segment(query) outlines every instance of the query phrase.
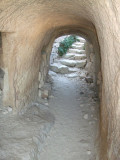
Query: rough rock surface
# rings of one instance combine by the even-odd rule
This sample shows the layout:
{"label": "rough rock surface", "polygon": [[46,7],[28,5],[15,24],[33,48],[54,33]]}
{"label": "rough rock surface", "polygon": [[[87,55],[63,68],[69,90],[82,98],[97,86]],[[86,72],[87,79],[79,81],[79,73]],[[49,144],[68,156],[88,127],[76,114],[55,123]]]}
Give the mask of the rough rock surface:
{"label": "rough rock surface", "polygon": [[81,60],[86,59],[86,55],[85,54],[81,54],[79,55],[75,55],[75,60]]}
{"label": "rough rock surface", "polygon": [[69,73],[69,68],[67,66],[55,63],[51,65],[50,68],[51,70],[57,73],[65,74]]}
{"label": "rough rock surface", "polygon": [[82,60],[80,61],[76,61],[76,67],[79,68],[84,68],[86,64],[86,60]]}
{"label": "rough rock surface", "polygon": [[59,73],[64,74],[69,73],[69,68],[65,66],[61,65],[59,68]]}
{"label": "rough rock surface", "polygon": [[48,99],[49,95],[49,91],[47,90],[43,90],[41,97],[44,99],[48,98],[46,99]]}
{"label": "rough rock surface", "polygon": [[43,146],[44,141],[54,122],[54,116],[50,113],[48,108],[44,105],[37,103],[32,105],[34,106],[29,107],[23,114],[19,115],[14,115],[9,107],[5,109],[1,107],[0,110],[1,114],[0,115],[0,129],[1,127],[0,136],[0,159],[3,160],[38,160],[40,155],[41,150]]}
{"label": "rough rock surface", "polygon": [[57,73],[59,72],[58,64],[53,64],[55,65],[51,65],[50,68],[51,70]]}
{"label": "rough rock surface", "polygon": [[70,58],[75,56],[75,54],[72,54],[68,53],[64,55],[63,58],[67,59],[71,59]]}
{"label": "rough rock surface", "polygon": [[68,53],[62,57],[65,59],[79,60],[86,59],[86,55],[84,54],[78,54]]}
{"label": "rough rock surface", "polygon": [[75,53],[80,54],[81,53],[79,49],[71,49],[73,48],[69,49],[69,53]]}
{"label": "rough rock surface", "polygon": [[76,65],[76,61],[72,60],[66,60],[68,59],[64,60],[59,61],[64,65],[68,66],[69,67],[75,67]]}

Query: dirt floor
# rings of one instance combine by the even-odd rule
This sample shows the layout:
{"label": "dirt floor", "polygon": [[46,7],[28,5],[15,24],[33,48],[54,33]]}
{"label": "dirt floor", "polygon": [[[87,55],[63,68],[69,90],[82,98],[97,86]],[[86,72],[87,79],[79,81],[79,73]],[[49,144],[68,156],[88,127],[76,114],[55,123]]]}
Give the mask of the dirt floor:
{"label": "dirt floor", "polygon": [[[95,94],[92,85],[86,83],[84,78],[77,77],[72,74],[68,76],[68,75],[57,74],[53,72],[49,72],[52,79],[52,92],[49,100],[44,100],[38,99],[38,102],[34,103],[25,111],[19,115],[13,114],[11,106],[5,107],[0,103],[0,160],[96,160],[96,151],[97,145],[96,141],[98,133],[99,116],[99,101],[95,98]],[[2,93],[0,93],[0,101],[2,98]]]}
{"label": "dirt floor", "polygon": [[52,72],[50,72],[50,76],[51,75],[53,80],[52,95],[49,101],[48,105],[50,110],[55,117],[55,123],[45,141],[45,142],[44,146],[40,155],[40,160],[95,160],[96,158],[97,142],[99,119],[99,102],[97,98],[95,98],[95,93],[93,88],[92,85],[85,83],[87,82],[83,79],[78,78],[80,77],[73,78],[69,78],[64,75],[57,74]]}

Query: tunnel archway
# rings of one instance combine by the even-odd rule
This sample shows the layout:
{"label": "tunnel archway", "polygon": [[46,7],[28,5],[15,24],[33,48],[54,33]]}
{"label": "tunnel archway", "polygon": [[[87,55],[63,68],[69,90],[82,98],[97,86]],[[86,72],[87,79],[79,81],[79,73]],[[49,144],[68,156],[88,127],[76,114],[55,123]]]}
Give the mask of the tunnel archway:
{"label": "tunnel archway", "polygon": [[101,57],[102,78],[103,78],[102,88],[101,111],[101,151],[102,159],[120,159],[119,155],[120,149],[119,145],[118,140],[120,136],[119,117],[120,114],[119,109],[120,91],[120,86],[119,79],[120,81],[119,65],[119,61],[120,57],[119,52],[120,48],[119,27],[120,22],[119,19],[120,12],[119,7],[119,0],[111,1],[107,0],[95,1],[85,0],[87,1],[79,0],[80,1],[75,0],[74,2],[69,0],[61,1],[57,1],[53,0],[52,2],[44,1],[21,1],[22,2],[8,0],[7,2],[3,3],[3,1],[0,2],[1,10],[0,18],[1,20],[0,27],[0,31],[6,33],[3,39],[3,53],[5,58],[1,58],[1,59],[5,65],[6,73],[8,73],[6,77],[6,81],[8,88],[6,88],[7,92],[6,96],[4,97],[5,101],[4,105],[8,105],[13,107],[13,110],[19,111],[25,108],[34,101],[35,101],[37,97],[38,81],[38,76],[40,65],[41,54],[41,50],[43,46],[47,46],[52,38],[52,34],[57,27],[63,27],[68,26],[68,28],[72,25],[77,26],[81,29],[81,33],[93,33],[93,38],[96,34],[93,25],[95,26],[97,33],[100,47]]}
{"label": "tunnel archway", "polygon": [[[46,151],[41,153],[41,159],[52,159],[50,158],[55,159],[55,157],[59,159],[60,159],[60,157],[64,159],[68,159],[69,156],[72,160],[73,158],[78,159],[88,159],[84,157],[88,155],[86,154],[91,154],[92,148],[91,146],[88,151],[83,150],[85,149],[85,148],[81,142],[85,143],[87,146],[86,142],[88,137],[86,133],[90,133],[92,131],[93,134],[95,134],[94,129],[89,125],[92,129],[89,131],[85,131],[84,130],[81,125],[82,121],[82,118],[88,119],[88,114],[85,114],[85,110],[84,110],[87,106],[87,102],[88,98],[83,96],[85,92],[81,89],[84,85],[84,84],[77,86],[78,93],[84,93],[81,95],[76,93],[76,89],[74,88],[75,84],[77,85],[78,81],[83,81],[78,78],[75,82],[75,79],[70,80],[67,76],[70,73],[63,75],[65,74],[59,74],[62,72],[57,72],[52,73],[50,69],[49,76],[52,75],[54,76],[51,76],[53,80],[52,81],[52,95],[55,95],[53,96],[49,96],[54,98],[50,98],[48,102],[51,112],[55,113],[55,124],[53,128],[52,128],[48,138],[46,139],[45,144],[44,150]],[[84,114],[77,114],[81,105],[83,102],[82,97],[86,103],[86,104],[81,112],[84,112]],[[77,120],[75,119],[81,119],[78,123],[78,129],[80,126],[80,130],[78,132],[77,126],[76,128]],[[62,58],[58,57],[57,62],[55,59],[55,64],[59,63],[63,57]],[[44,91],[43,94],[42,98],[46,100],[47,95]],[[79,104],[78,109],[76,113],[75,111],[77,101]],[[90,138],[94,144],[91,134],[89,134]],[[79,98],[75,98],[75,96],[81,97],[79,102]],[[82,138],[82,133],[84,132],[84,138]],[[76,142],[80,142],[78,146],[78,143],[74,146],[75,143]],[[57,39],[55,44],[58,46]],[[80,148],[78,149],[79,151],[77,153],[76,149],[77,150],[76,148]],[[93,155],[89,155],[89,158],[91,158],[92,156]],[[72,152],[70,152],[70,148],[72,148]],[[81,140],[83,141],[79,140],[81,134]],[[82,68],[80,72],[83,72]],[[88,126],[85,126],[86,130]],[[73,136],[76,135],[76,138]],[[74,131],[73,133],[73,129],[74,127]],[[50,142],[54,141],[54,143]],[[68,157],[67,153],[69,153]],[[69,50],[68,53],[66,54],[69,54]],[[90,96],[89,92],[88,95]],[[90,123],[87,124],[91,124],[91,121]],[[69,132],[65,131],[68,130]],[[61,140],[64,139],[64,141]],[[95,150],[92,153],[93,154]]]}
{"label": "tunnel archway", "polygon": [[[84,29],[77,26],[67,26],[63,27],[58,27],[52,31],[50,30],[47,38],[47,42],[45,38],[42,40],[45,41],[45,42],[42,47],[43,48],[41,52],[42,55],[44,51],[44,56],[43,56],[45,59],[45,53],[47,56],[46,55],[47,63],[48,65],[49,63],[49,61],[52,48],[54,42],[56,38],[60,37],[61,36],[72,34],[75,34],[84,38],[88,41],[87,42],[86,51],[87,49],[89,53],[91,49],[92,48],[95,55],[94,61],[95,61],[94,67],[95,69],[95,77],[94,77],[96,85],[97,86],[97,80],[100,75],[101,77],[101,62],[100,49],[98,40],[97,35],[95,29],[94,30],[94,31],[89,30],[89,29],[84,31]],[[97,91],[99,90],[101,93],[101,86],[97,87]],[[46,76],[47,74],[47,73],[49,65],[48,66],[46,70]],[[43,64],[44,63],[44,59],[42,59]],[[41,70],[45,67],[43,66],[42,66]],[[94,28],[93,25],[92,27]],[[101,95],[100,93],[99,95]]]}
{"label": "tunnel archway", "polygon": [[[41,72],[46,68],[46,71],[44,76],[45,76],[43,81],[42,79],[42,83],[45,79],[46,76],[47,78],[48,69],[49,71],[49,65],[48,67],[47,64],[48,65],[50,60],[50,56],[52,48],[53,43],[56,38],[62,36],[60,35],[72,34],[76,34],[81,36],[85,38],[86,40],[87,38],[88,46],[87,45],[88,52],[92,52],[90,50],[91,47],[95,48],[93,49],[95,56],[95,64],[94,68],[96,69],[95,74],[96,72],[95,78],[96,76],[96,80],[94,81],[98,82],[97,81],[98,76],[101,71],[101,65],[100,67],[101,62],[100,55],[100,51],[99,44],[97,40],[97,35],[94,35],[94,38],[92,37],[94,39],[90,39],[90,37],[86,37],[88,36],[84,33],[81,33],[80,28],[79,30],[79,26],[74,32],[74,28],[73,26],[71,31],[69,31],[69,26],[67,27],[59,28],[59,30],[54,30],[56,31],[52,33],[50,39],[51,40],[43,45],[43,49],[42,50],[44,54],[42,56],[43,58],[41,60],[41,67],[40,72]],[[101,96],[101,86],[99,86],[99,96]],[[98,89],[97,87],[97,91],[98,93]],[[93,33],[90,34],[93,35]],[[44,66],[46,65],[47,66],[47,67]],[[101,85],[100,82],[99,85]],[[41,73],[39,74],[41,75]]]}

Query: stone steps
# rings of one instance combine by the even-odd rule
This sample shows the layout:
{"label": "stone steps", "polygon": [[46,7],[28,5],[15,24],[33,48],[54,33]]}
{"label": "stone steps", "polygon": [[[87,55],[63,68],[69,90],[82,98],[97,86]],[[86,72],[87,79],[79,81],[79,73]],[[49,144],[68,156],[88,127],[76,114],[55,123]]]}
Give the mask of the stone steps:
{"label": "stone steps", "polygon": [[86,59],[84,60],[76,61],[76,66],[74,67],[78,68],[82,68],[85,67],[86,63],[87,63]]}
{"label": "stone steps", "polygon": [[70,48],[75,49],[84,50],[84,45],[72,45],[72,47]]}
{"label": "stone steps", "polygon": [[[86,58],[87,59],[85,52],[84,47],[85,40],[83,38],[79,38],[78,37],[79,41],[75,42],[68,51],[67,54],[64,55],[61,59],[62,60],[58,59],[55,62],[54,60],[54,64],[51,64],[50,69],[51,67],[51,71],[58,73],[66,74],[71,73],[77,72],[79,69],[80,68],[84,68],[87,62]],[[58,47],[58,43],[57,43],[54,45]]]}
{"label": "stone steps", "polygon": [[65,59],[67,60],[63,59],[65,60],[61,60],[60,63],[69,67],[75,67],[76,65],[76,61],[75,60],[71,60]]}
{"label": "stone steps", "polygon": [[71,67],[83,68],[86,64],[86,59],[84,60],[71,60],[67,59],[65,60],[66,59],[62,60],[61,59],[60,63],[66,66]]}
{"label": "stone steps", "polygon": [[75,60],[83,60],[87,58],[85,54],[81,54],[79,55],[75,55]]}
{"label": "stone steps", "polygon": [[78,53],[79,55],[80,51],[79,49],[73,49],[71,48],[67,51],[70,53],[75,53],[73,54]]}
{"label": "stone steps", "polygon": [[84,54],[77,54],[69,53],[63,56],[64,60],[65,59],[77,60],[81,60],[86,59],[86,55]]}
{"label": "stone steps", "polygon": [[70,48],[67,53],[80,54],[85,54],[85,50],[74,49]]}
{"label": "stone steps", "polygon": [[78,37],[77,38],[80,42],[85,43],[86,40],[84,38]]}
{"label": "stone steps", "polygon": [[63,58],[65,59],[69,59],[75,56],[76,55],[72,53],[68,53],[64,55]]}
{"label": "stone steps", "polygon": [[50,67],[51,71],[52,71],[56,73],[66,74],[69,73],[69,68],[67,66],[56,63],[53,64],[52,63]]}
{"label": "stone steps", "polygon": [[80,46],[85,44],[80,42],[76,41],[78,42],[73,43],[73,45]]}

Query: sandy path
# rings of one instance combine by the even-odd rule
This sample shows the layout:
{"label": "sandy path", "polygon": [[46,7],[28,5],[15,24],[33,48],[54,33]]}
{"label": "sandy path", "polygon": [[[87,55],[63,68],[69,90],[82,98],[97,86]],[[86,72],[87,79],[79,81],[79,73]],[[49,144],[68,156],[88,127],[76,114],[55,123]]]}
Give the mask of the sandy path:
{"label": "sandy path", "polygon": [[100,103],[93,100],[94,93],[93,92],[90,88],[88,84],[83,80],[74,79],[70,79],[66,77],[58,75],[54,76],[53,75],[54,80],[52,94],[55,96],[49,100],[49,106],[50,110],[55,116],[55,123],[45,142],[44,148],[43,149],[41,153],[40,160],[94,160],[95,158],[95,147],[96,149],[95,140],[97,135],[98,121],[98,114],[99,110],[98,108],[99,104]]}

